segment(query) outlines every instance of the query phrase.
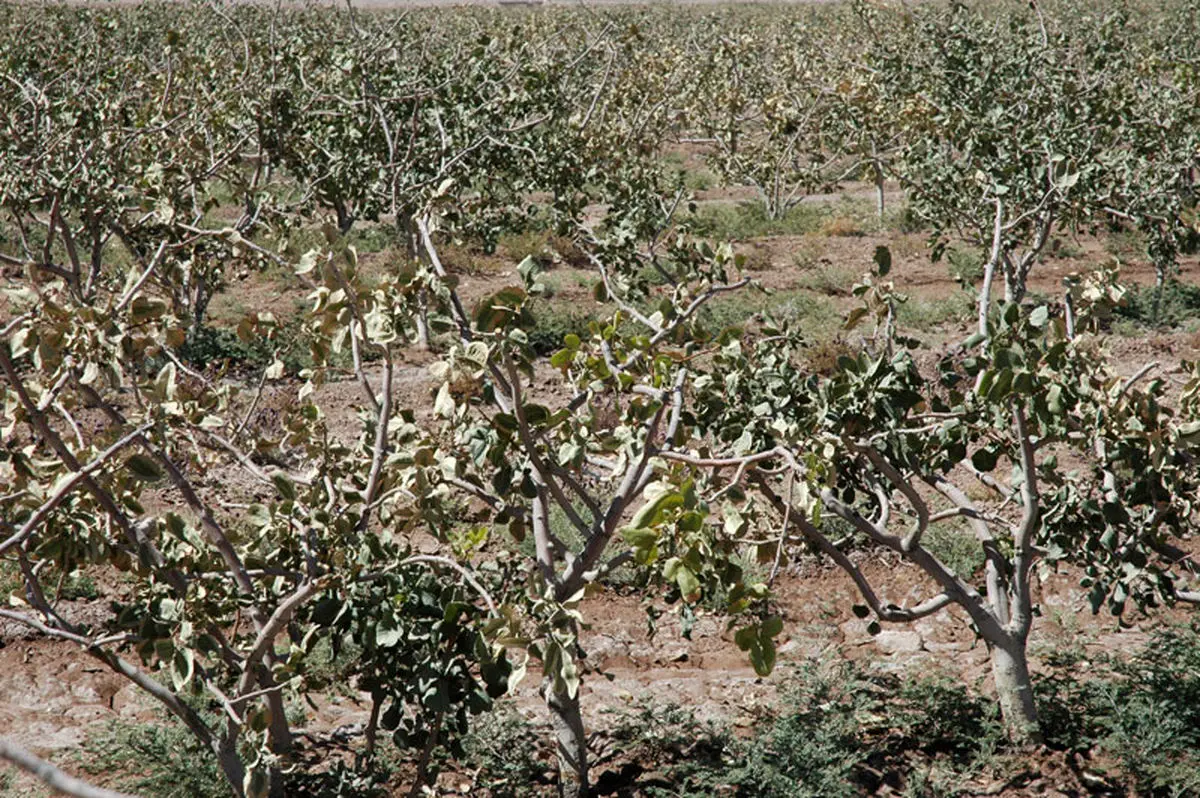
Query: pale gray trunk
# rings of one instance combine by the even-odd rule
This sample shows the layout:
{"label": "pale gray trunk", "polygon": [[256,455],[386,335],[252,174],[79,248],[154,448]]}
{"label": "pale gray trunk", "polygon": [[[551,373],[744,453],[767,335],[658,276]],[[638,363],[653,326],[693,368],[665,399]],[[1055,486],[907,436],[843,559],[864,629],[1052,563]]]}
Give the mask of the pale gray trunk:
{"label": "pale gray trunk", "polygon": [[[415,262],[421,259],[422,250],[419,235],[419,231],[411,214],[406,211],[400,211],[397,216],[397,223],[406,248],[406,253],[410,261]],[[415,322],[417,337],[416,346],[422,350],[430,350],[430,334],[428,318],[428,292],[423,288],[418,291],[417,298],[417,312],[415,316]]]}
{"label": "pale gray trunk", "polygon": [[1024,286],[1021,284],[1011,268],[1005,269],[1005,291],[1004,298],[1006,303],[1020,302],[1024,294]]}
{"label": "pale gray trunk", "polygon": [[885,186],[884,173],[877,157],[872,164],[873,168],[876,192],[877,217],[880,223],[884,221],[885,207],[885,196],[884,192]]}
{"label": "pale gray trunk", "polygon": [[588,757],[585,732],[581,714],[579,695],[570,696],[565,693],[554,692],[552,684],[547,682],[542,689],[550,712],[558,762],[560,798],[587,798],[590,794],[588,775]]}
{"label": "pale gray trunk", "polygon": [[1152,321],[1156,326],[1159,322],[1167,268],[1166,264],[1155,264],[1155,289],[1152,314]]}
{"label": "pale gray trunk", "polygon": [[426,290],[422,288],[418,291],[417,298],[418,309],[415,317],[415,321],[417,334],[417,347],[423,350],[430,350],[430,335],[428,319],[428,299]]}
{"label": "pale gray trunk", "polygon": [[1011,639],[990,644],[993,675],[1003,721],[1010,741],[1022,745],[1036,745],[1041,743],[1041,736],[1030,677],[1024,639]]}
{"label": "pale gray trunk", "polygon": [[988,319],[990,308],[990,300],[997,262],[992,259],[987,262],[979,294],[977,308],[978,332],[980,336],[986,337],[988,333]]}
{"label": "pale gray trunk", "polygon": [[237,737],[226,737],[221,742],[216,752],[218,765],[235,795],[240,796],[244,795],[245,771],[244,765],[237,752]]}

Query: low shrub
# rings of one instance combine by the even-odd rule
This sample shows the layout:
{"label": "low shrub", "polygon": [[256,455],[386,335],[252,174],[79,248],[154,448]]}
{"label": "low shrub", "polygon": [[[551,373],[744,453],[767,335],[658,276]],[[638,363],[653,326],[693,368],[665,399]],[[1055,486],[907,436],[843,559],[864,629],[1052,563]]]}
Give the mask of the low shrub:
{"label": "low shrub", "polygon": [[203,749],[190,733],[176,724],[164,719],[158,723],[134,723],[114,721],[100,727],[87,737],[79,753],[81,769],[87,774],[115,780],[109,786],[157,798],[228,798],[229,789],[211,753]]}
{"label": "low shrub", "polygon": [[922,539],[923,545],[936,557],[962,578],[969,579],[984,563],[984,555],[981,545],[969,531],[954,525],[939,523],[931,525]]}
{"label": "low shrub", "polygon": [[980,250],[952,247],[945,252],[945,258],[950,276],[965,287],[973,287],[981,281],[984,275],[986,262],[986,257]]}
{"label": "low shrub", "polygon": [[574,334],[584,338],[589,336],[589,324],[595,319],[591,314],[577,310],[575,304],[538,301],[531,305],[530,310],[535,326],[527,331],[530,346],[538,355],[547,356],[563,348],[564,337],[568,334]]}
{"label": "low shrub", "polygon": [[476,786],[480,793],[490,795],[494,798],[528,798],[547,794],[554,766],[552,754],[542,748],[545,736],[509,705],[504,706],[479,718],[463,741],[465,755],[461,764],[477,771]]}
{"label": "low shrub", "polygon": [[1189,320],[1200,317],[1200,287],[1172,278],[1165,282],[1160,293],[1154,286],[1131,286],[1127,291],[1125,304],[1116,309],[1117,317],[1144,326],[1157,326],[1176,327]]}

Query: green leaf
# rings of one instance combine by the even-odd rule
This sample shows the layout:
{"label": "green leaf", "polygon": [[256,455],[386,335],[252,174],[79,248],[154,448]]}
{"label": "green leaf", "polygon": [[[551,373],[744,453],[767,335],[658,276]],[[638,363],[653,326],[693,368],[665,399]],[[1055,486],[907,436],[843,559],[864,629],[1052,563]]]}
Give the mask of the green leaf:
{"label": "green leaf", "polygon": [[757,675],[764,677],[769,676],[775,666],[777,654],[773,639],[769,638],[759,638],[759,645],[752,647],[749,652],[751,663]]}
{"label": "green leaf", "polygon": [[659,535],[655,530],[646,528],[624,528],[621,533],[624,540],[635,548],[648,548],[658,543]]}
{"label": "green leaf", "polygon": [[877,272],[880,277],[886,276],[890,271],[892,264],[892,256],[888,247],[883,245],[878,245],[875,250],[873,259],[877,267]]}
{"label": "green leaf", "polygon": [[777,636],[782,632],[783,626],[783,619],[779,616],[772,616],[763,621],[762,626],[762,636],[773,638]]}
{"label": "green leaf", "polygon": [[682,596],[689,601],[692,601],[699,597],[700,589],[700,583],[698,578],[692,570],[686,566],[682,565],[675,571],[675,580]]}
{"label": "green leaf", "polygon": [[434,404],[434,410],[437,415],[443,418],[448,419],[453,418],[456,407],[456,405],[450,391],[449,383],[443,383],[436,396]]}
{"label": "green leaf", "polygon": [[159,481],[163,476],[163,473],[155,461],[146,455],[136,454],[128,458],[125,463],[126,468],[138,479],[149,482]]}
{"label": "green leaf", "polygon": [[649,499],[634,516],[631,522],[632,527],[649,527],[660,523],[665,513],[673,508],[682,506],[683,502],[682,495],[674,491],[668,486],[660,484],[652,484],[645,492]]}
{"label": "green leaf", "polygon": [[294,501],[296,497],[295,485],[290,478],[283,474],[278,473],[272,476],[272,481],[279,494],[289,501]]}
{"label": "green leaf", "polygon": [[998,458],[998,452],[989,446],[980,449],[973,453],[971,457],[972,465],[978,470],[982,472],[991,472],[996,466]]}
{"label": "green leaf", "polygon": [[859,307],[851,310],[847,315],[846,320],[843,326],[844,330],[853,330],[861,321],[861,320],[869,315],[868,309],[864,307]]}

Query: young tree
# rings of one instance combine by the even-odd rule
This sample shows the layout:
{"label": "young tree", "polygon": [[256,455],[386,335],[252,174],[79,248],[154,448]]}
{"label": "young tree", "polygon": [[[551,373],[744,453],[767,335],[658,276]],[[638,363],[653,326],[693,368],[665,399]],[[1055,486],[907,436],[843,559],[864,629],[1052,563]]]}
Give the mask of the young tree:
{"label": "young tree", "polygon": [[[1029,310],[1007,302],[985,336],[976,336],[969,351],[946,356],[931,369],[922,369],[908,352],[888,346],[841,360],[839,372],[830,378],[807,377],[797,370],[777,339],[746,353],[733,350],[717,368],[739,387],[696,402],[707,409],[700,426],[715,442],[692,452],[664,452],[660,456],[701,470],[737,470],[732,478],[708,480],[708,489],[726,496],[745,481],[755,496],[733,516],[783,524],[778,539],[764,542],[772,553],[794,539],[829,557],[851,577],[865,602],[855,613],[889,623],[911,622],[953,604],[962,608],[991,653],[998,700],[1011,738],[1025,744],[1041,739],[1025,650],[1036,608],[1030,587],[1036,563],[1070,562],[1082,566],[1095,610],[1106,602],[1118,616],[1130,599],[1143,606],[1160,601],[1194,601],[1198,597],[1171,575],[1170,539],[1192,530],[1190,496],[1197,482],[1189,408],[1181,415],[1168,408],[1161,378],[1143,386],[1156,363],[1127,378],[1117,374],[1092,335],[1069,336],[1066,322],[1044,305]],[[927,574],[936,592],[928,599],[907,608],[891,603],[847,554],[857,540],[892,551]],[[923,542],[930,527],[950,523],[974,536],[985,561],[983,576],[953,572]],[[871,286],[874,312],[889,330],[895,295],[886,284]],[[855,534],[839,539],[826,521],[831,514],[851,526]],[[1080,292],[1096,302],[1108,298],[1103,281]],[[882,277],[891,259],[883,249],[877,256]],[[1087,303],[1081,300],[1081,331],[1088,317]],[[993,498],[979,498],[971,483],[985,489]]]}
{"label": "young tree", "polygon": [[[435,241],[437,214],[431,211],[416,220],[429,261],[441,280],[430,290],[455,324],[458,340],[432,368],[439,384],[433,406],[442,428],[419,437],[390,456],[408,464],[403,483],[413,486],[410,521],[445,539],[452,510],[466,501],[493,527],[518,539],[531,535],[535,554],[512,599],[525,609],[514,618],[510,642],[522,644],[543,664],[542,691],[552,718],[564,795],[589,795],[588,756],[578,688],[586,666],[577,643],[583,621],[578,602],[607,574],[634,558],[632,551],[614,551],[627,524],[643,531],[666,526],[700,534],[703,516],[694,503],[655,481],[662,464],[654,457],[684,438],[685,399],[693,358],[715,343],[698,319],[702,307],[715,296],[745,286],[746,279],[731,279],[731,254],[682,245],[673,247],[671,264],[680,281],[650,313],[639,310],[624,275],[641,266],[637,254],[591,242],[599,295],[611,300],[606,320],[594,323],[587,336],[567,335],[549,365],[560,373],[565,394],[546,392],[549,375],[530,349],[527,332],[533,324],[526,301],[541,288],[533,262],[523,265],[524,285],[505,288],[480,300],[470,314],[440,259]],[[694,601],[707,581],[742,579],[726,552],[684,549],[661,567],[677,596]],[[324,272],[320,295],[329,296],[345,279],[357,294],[355,277]],[[732,591],[742,610],[766,590],[739,585]],[[351,331],[378,346],[378,327],[368,322]],[[317,302],[333,319],[340,309]],[[647,540],[629,532],[642,548]]]}
{"label": "young tree", "polygon": [[914,215],[932,227],[935,260],[953,236],[962,238],[989,252],[979,290],[978,331],[986,334],[994,279],[1003,280],[1005,302],[1020,302],[1025,296],[1030,274],[1056,230],[1073,230],[1101,219],[1114,176],[1109,162],[1126,147],[1127,124],[1137,125],[1139,108],[1128,70],[1114,57],[1116,24],[1048,32],[1039,11],[997,18],[957,3],[948,8],[911,14],[902,24],[904,47],[882,34],[875,39],[869,63],[882,82],[903,141],[895,163]]}
{"label": "young tree", "polygon": [[715,41],[706,41],[700,52],[687,54],[698,61],[696,87],[689,95],[691,123],[701,140],[712,147],[708,159],[725,180],[752,185],[758,193],[768,219],[778,219],[812,192],[829,189],[863,170],[863,162],[846,150],[835,126],[838,104],[829,57],[813,41],[817,30],[786,23],[720,31]]}

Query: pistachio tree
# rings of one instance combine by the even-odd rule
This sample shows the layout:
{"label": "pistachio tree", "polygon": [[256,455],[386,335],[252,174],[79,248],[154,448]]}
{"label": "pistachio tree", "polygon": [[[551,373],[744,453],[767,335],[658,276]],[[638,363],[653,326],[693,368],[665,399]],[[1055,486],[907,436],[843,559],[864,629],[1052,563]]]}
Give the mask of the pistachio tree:
{"label": "pistachio tree", "polygon": [[[80,303],[62,280],[13,293],[17,314],[3,327],[4,451],[5,494],[0,505],[1,553],[18,565],[24,586],[1,616],[47,637],[69,641],[161,703],[215,757],[234,794],[280,793],[293,742],[284,697],[306,691],[312,647],[321,640],[358,641],[363,686],[388,701],[393,716],[427,724],[424,707],[463,723],[463,712],[479,712],[506,684],[505,656],[480,635],[478,623],[497,613],[485,589],[451,559],[413,554],[394,530],[393,508],[413,495],[389,457],[392,445],[415,434],[415,426],[392,414],[391,383],[379,387],[379,410],[364,419],[358,437],[349,441],[334,437],[311,397],[286,414],[281,428],[259,427],[253,420],[254,403],[239,402],[236,388],[191,370],[173,353],[185,337],[179,320],[134,269],[122,283],[102,288],[95,302]],[[79,568],[112,570],[128,587],[128,597],[99,618],[82,623],[64,610],[56,584]],[[420,666],[442,674],[412,693],[411,672]],[[430,568],[449,574],[433,587],[421,583]],[[378,600],[403,595],[427,597],[412,605]],[[257,319],[257,331],[271,340],[274,322]],[[216,712],[208,716],[193,706],[198,697]]]}
{"label": "pistachio tree", "polygon": [[[732,582],[731,600],[740,611],[765,595],[765,586],[746,586],[727,549],[705,543],[710,534],[696,497],[661,481],[659,452],[685,439],[686,399],[693,358],[717,343],[700,322],[700,309],[715,296],[744,286],[731,253],[681,241],[672,246],[671,265],[682,280],[645,311],[626,277],[641,262],[635,254],[596,238],[591,249],[599,296],[609,303],[586,335],[568,334],[548,365],[539,361],[529,344],[529,299],[542,288],[533,260],[522,265],[522,281],[479,300],[470,312],[440,260],[436,243],[437,207],[416,220],[429,261],[441,279],[432,291],[454,326],[457,340],[431,368],[438,384],[432,405],[439,426],[396,450],[392,457],[409,464],[405,481],[411,485],[410,521],[445,539],[457,509],[467,504],[493,535],[533,541],[532,560],[519,572],[522,581],[511,588],[514,612],[505,642],[523,647],[542,664],[542,692],[552,719],[564,794],[585,795],[590,791],[587,746],[578,690],[586,668],[578,639],[585,620],[579,602],[611,572],[636,558],[667,580],[675,597],[695,601],[707,585]],[[677,531],[683,541],[663,561],[647,536],[662,528]],[[377,327],[368,322],[355,332],[378,345]],[[328,292],[339,279],[326,274]]]}
{"label": "pistachio tree", "polygon": [[1007,13],[998,17],[956,2],[946,9],[930,9],[903,19],[904,45],[894,36],[877,36],[868,60],[885,87],[903,142],[894,162],[914,214],[933,229],[935,259],[952,238],[965,239],[989,253],[979,291],[979,332],[986,330],[993,280],[1002,279],[1006,302],[1020,302],[1025,296],[1030,274],[1057,230],[1070,231],[1101,220],[1114,175],[1106,164],[1125,147],[1127,131],[1139,124],[1137,89],[1122,66],[1114,40],[1121,24],[1114,20],[1048,30],[1039,11]]}
{"label": "pistachio tree", "polygon": [[695,136],[711,148],[707,159],[721,176],[732,183],[753,185],[769,219],[778,219],[812,192],[829,189],[863,170],[861,160],[845,150],[834,128],[836,95],[832,79],[836,72],[825,52],[815,43],[816,27],[807,28],[800,22],[788,20],[771,24],[732,25],[711,41],[703,41],[699,52],[689,56],[696,59],[697,87],[691,94],[690,124],[696,131]]}
{"label": "pistachio tree", "polygon": [[[662,457],[712,474],[702,492],[729,497],[748,491],[744,504],[726,509],[734,527],[748,519],[780,526],[779,536],[766,536],[761,545],[774,557],[795,541],[829,558],[850,576],[865,602],[854,609],[876,631],[881,623],[910,623],[952,605],[960,607],[990,652],[998,702],[1011,739],[1025,744],[1041,739],[1026,652],[1036,608],[1031,586],[1036,566],[1068,562],[1082,567],[1094,611],[1106,605],[1117,616],[1132,602],[1143,607],[1161,602],[1196,601],[1196,592],[1174,574],[1170,541],[1191,532],[1196,474],[1190,403],[1172,411],[1166,395],[1168,385],[1151,363],[1130,377],[1119,374],[1087,327],[1092,303],[1102,307],[1113,294],[1100,277],[1081,288],[1079,333],[1073,333],[1056,308],[1005,303],[984,335],[927,367],[889,340],[897,294],[883,281],[891,258],[881,249],[875,279],[861,292],[868,303],[851,321],[877,318],[883,337],[873,349],[840,359],[838,372],[827,379],[800,373],[776,332],[770,345],[724,352],[725,385],[709,398],[697,400],[707,437],[690,451],[663,452]],[[931,596],[905,607],[887,599],[887,585],[865,575],[847,548],[864,542],[893,552],[927,575]],[[980,550],[983,573],[957,573],[927,545],[927,532],[942,524],[972,536]]]}

